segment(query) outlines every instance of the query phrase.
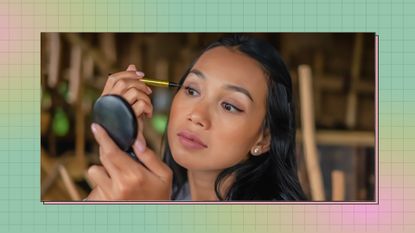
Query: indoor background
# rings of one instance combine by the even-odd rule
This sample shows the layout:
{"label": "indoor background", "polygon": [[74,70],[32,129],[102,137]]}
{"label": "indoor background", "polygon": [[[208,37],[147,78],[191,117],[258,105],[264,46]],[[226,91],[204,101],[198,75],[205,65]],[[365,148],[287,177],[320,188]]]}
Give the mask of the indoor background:
{"label": "indoor background", "polygon": [[[299,176],[303,188],[310,200],[321,201],[374,201],[376,187],[375,166],[375,37],[373,33],[268,33],[260,34],[250,34],[261,38],[273,44],[280,53],[290,70],[292,77],[296,103],[297,139],[296,153],[298,160]],[[150,78],[177,81],[191,62],[207,44],[225,34],[218,33],[41,33],[41,84],[42,88],[41,113],[41,199],[45,201],[81,200],[91,191],[85,174],[89,166],[99,162],[98,146],[89,130],[92,118],[91,112],[94,102],[100,95],[109,73],[125,70],[128,64],[134,64]],[[170,103],[174,91],[162,88],[153,88],[154,117],[145,123],[145,136],[150,147],[161,155],[161,141],[167,120]]]}

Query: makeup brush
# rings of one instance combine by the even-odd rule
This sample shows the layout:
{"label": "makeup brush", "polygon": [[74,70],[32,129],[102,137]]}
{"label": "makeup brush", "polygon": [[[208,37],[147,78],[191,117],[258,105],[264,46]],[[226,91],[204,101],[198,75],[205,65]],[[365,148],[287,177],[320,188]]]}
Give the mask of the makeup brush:
{"label": "makeup brush", "polygon": [[[177,83],[163,80],[150,79],[146,78],[140,78],[142,79],[138,79],[148,85],[152,86],[161,87],[172,87],[170,88],[177,87],[181,87],[181,85]],[[108,76],[112,75],[112,73],[108,73]]]}
{"label": "makeup brush", "polygon": [[142,79],[138,79],[148,85],[152,86],[163,87],[180,87],[181,85],[174,82],[167,81],[161,80],[157,80],[144,78]]}

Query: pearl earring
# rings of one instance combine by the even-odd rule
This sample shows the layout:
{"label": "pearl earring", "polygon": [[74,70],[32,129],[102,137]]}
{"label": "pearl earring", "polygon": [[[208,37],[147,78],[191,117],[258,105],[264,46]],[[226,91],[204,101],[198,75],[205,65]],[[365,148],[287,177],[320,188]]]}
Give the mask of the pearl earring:
{"label": "pearl earring", "polygon": [[255,155],[259,155],[261,152],[261,151],[260,147],[256,147],[253,151],[254,156]]}

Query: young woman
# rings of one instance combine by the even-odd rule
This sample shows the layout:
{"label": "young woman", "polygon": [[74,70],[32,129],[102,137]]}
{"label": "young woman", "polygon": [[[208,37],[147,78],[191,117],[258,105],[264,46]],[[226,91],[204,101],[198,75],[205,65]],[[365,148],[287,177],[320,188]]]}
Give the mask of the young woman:
{"label": "young woman", "polygon": [[[133,150],[143,164],[135,162],[115,145],[103,129],[94,123],[91,128],[100,147],[100,158],[103,166],[92,166],[88,171],[91,181],[96,185],[87,200],[184,200],[205,201],[228,200],[304,200],[305,198],[298,180],[294,150],[295,146],[295,122],[292,95],[291,79],[287,68],[274,48],[266,42],[247,36],[234,35],[212,43],[193,62],[180,81],[181,86],[173,98],[168,125],[163,162],[147,146],[141,130],[138,134]],[[123,96],[131,105],[139,121],[139,129],[142,130],[143,117],[152,117],[152,107],[150,97],[151,89],[138,80],[145,75],[130,64],[127,70],[110,76],[102,94],[117,94]]]}

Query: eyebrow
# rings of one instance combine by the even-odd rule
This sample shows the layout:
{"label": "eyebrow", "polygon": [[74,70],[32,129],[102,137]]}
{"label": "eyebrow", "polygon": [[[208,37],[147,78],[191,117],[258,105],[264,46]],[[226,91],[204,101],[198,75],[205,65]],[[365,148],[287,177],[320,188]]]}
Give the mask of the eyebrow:
{"label": "eyebrow", "polygon": [[[245,95],[253,102],[255,102],[254,101],[251,95],[248,90],[239,86],[231,85],[226,85],[226,89],[236,91],[241,93]],[[206,79],[206,77],[201,71],[196,69],[192,69],[189,73],[193,73],[194,74],[198,77],[204,79]]]}
{"label": "eyebrow", "polygon": [[203,79],[206,79],[206,77],[201,71],[196,69],[192,69],[189,73],[192,73],[199,77]]}

